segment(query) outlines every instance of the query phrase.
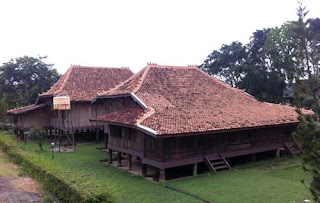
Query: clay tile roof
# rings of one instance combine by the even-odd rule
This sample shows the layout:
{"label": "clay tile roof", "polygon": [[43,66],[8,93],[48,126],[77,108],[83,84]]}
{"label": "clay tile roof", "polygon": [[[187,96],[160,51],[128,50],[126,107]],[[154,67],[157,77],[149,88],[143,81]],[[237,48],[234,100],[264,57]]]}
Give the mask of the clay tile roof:
{"label": "clay tile roof", "polygon": [[93,119],[90,120],[95,121],[107,121],[110,123],[121,123],[125,125],[135,125],[137,124],[137,120],[136,119],[141,116],[142,116],[145,111],[144,109],[137,107],[125,107],[121,109],[120,109],[117,111],[112,112],[106,115],[99,116]]}
{"label": "clay tile roof", "polygon": [[18,108],[7,110],[7,114],[12,115],[16,115],[24,113],[38,109],[44,107],[48,106],[48,104],[46,103],[37,105],[34,104]]}
{"label": "clay tile roof", "polygon": [[126,80],[133,75],[132,71],[128,68],[111,68],[97,67],[75,66],[71,66],[67,72],[46,92],[39,95],[39,97],[52,96],[70,96],[71,101],[90,101],[95,98],[97,92],[109,90],[121,82]]}
{"label": "clay tile roof", "polygon": [[[117,116],[117,123],[132,123],[139,124],[156,131],[158,135],[165,135],[185,133],[193,133],[225,130],[287,124],[293,124],[298,122],[298,115],[293,107],[276,104],[261,102],[239,89],[233,88],[221,81],[207,74],[196,67],[161,66],[157,65],[149,65],[137,74],[121,84],[110,90],[99,94],[99,97],[111,97],[115,95],[121,95],[133,93],[142,101],[147,105],[149,112],[140,117],[133,115],[129,117],[134,120],[129,122],[120,115]],[[112,115],[121,114],[121,109],[118,113],[114,111]],[[104,120],[108,122],[107,115]],[[129,111],[124,114],[128,116]]]}

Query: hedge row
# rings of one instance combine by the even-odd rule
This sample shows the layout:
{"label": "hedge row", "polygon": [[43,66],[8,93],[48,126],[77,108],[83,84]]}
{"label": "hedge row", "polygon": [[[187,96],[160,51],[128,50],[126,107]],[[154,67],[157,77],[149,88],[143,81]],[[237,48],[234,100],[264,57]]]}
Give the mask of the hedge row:
{"label": "hedge row", "polygon": [[82,177],[64,169],[63,170],[55,165],[53,161],[47,159],[39,154],[33,152],[29,152],[22,149],[18,146],[16,141],[13,136],[6,135],[2,132],[0,135],[0,149],[10,156],[14,162],[18,164],[24,168],[30,176],[38,180],[42,184],[46,187],[46,189],[54,194],[63,202],[95,203],[98,202],[109,202],[110,196],[106,193],[101,191],[105,190],[91,183],[86,177]]}

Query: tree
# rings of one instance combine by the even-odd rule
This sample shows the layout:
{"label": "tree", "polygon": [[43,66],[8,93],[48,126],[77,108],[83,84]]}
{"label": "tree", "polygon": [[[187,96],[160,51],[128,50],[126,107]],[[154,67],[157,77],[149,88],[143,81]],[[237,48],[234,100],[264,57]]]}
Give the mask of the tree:
{"label": "tree", "polygon": [[297,64],[295,60],[296,56],[295,55],[295,49],[296,39],[292,35],[292,30],[294,26],[291,22],[285,22],[280,28],[276,27],[270,30],[266,39],[265,46],[265,50],[270,58],[270,62],[273,70],[278,71],[276,72],[282,73],[282,76],[285,77],[285,81],[290,85],[292,85],[293,81],[300,76],[304,72],[297,70]]}
{"label": "tree", "polygon": [[297,78],[297,82],[295,86],[294,99],[294,104],[300,107],[312,108],[315,112],[319,108],[315,105],[316,101],[316,97],[318,97],[320,85],[319,78],[320,74],[319,70],[320,62],[320,18],[304,20],[306,17],[309,11],[307,11],[305,6],[303,6],[302,2],[299,2],[299,8],[297,9],[298,21],[292,23],[293,25],[292,30],[292,36],[296,39],[295,44],[295,51],[294,55],[296,59],[298,69],[300,74]]}
{"label": "tree", "polygon": [[271,29],[267,28],[269,29],[256,30],[251,37],[249,42],[247,46],[248,50],[247,49],[248,54],[247,63],[245,72],[246,72],[245,76],[241,82],[239,87],[244,89],[251,94],[260,100],[264,101],[281,103],[283,99],[283,93],[285,86],[285,79],[284,72],[280,68],[276,66],[273,58],[268,52],[266,48],[266,44],[271,31]]}
{"label": "tree", "polygon": [[29,136],[30,140],[32,140],[36,142],[40,148],[40,150],[43,150],[42,144],[43,146],[45,135],[46,137],[46,132],[43,128],[39,127],[34,127],[30,129]]}
{"label": "tree", "polygon": [[199,68],[210,74],[216,76],[220,78],[233,87],[237,87],[243,76],[242,74],[243,72],[246,60],[246,48],[239,42],[234,41],[229,45],[222,45],[219,50],[215,50],[211,53]]}
{"label": "tree", "polygon": [[230,85],[234,87],[238,87],[244,89],[251,94],[260,100],[271,102],[281,102],[283,99],[283,91],[285,87],[285,78],[283,72],[275,67],[271,57],[265,49],[265,46],[270,29],[265,29],[261,30],[257,30],[250,39],[250,41],[247,45],[243,45],[239,42],[233,42],[228,45],[223,45],[219,50],[215,50],[211,53],[200,67],[204,71],[223,80]]}
{"label": "tree", "polygon": [[35,102],[38,96],[38,94],[48,90],[59,78],[60,76],[54,68],[52,64],[48,64],[43,61],[46,57],[37,57],[39,58],[25,56],[24,57],[20,57],[3,64],[0,68],[0,90],[3,97],[8,108],[12,108],[30,104]]}
{"label": "tree", "polygon": [[[312,180],[310,184],[309,190],[310,190],[314,198],[315,202],[319,202],[320,198],[320,170],[319,166],[320,162],[320,125],[312,115],[304,115],[299,112],[300,116],[299,117],[299,124],[296,131],[293,134],[294,139],[298,140],[302,143],[302,147],[304,151],[302,158],[303,164],[303,169],[310,172],[312,176]],[[304,180],[301,181],[304,182]]]}

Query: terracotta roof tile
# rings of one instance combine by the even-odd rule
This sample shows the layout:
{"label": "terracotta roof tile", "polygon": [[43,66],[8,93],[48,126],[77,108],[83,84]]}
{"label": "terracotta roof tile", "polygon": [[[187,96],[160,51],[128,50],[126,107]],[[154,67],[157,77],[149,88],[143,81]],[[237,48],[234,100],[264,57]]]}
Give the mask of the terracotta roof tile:
{"label": "terracotta roof tile", "polygon": [[133,75],[130,69],[126,68],[111,68],[97,67],[75,66],[71,66],[67,72],[53,85],[51,89],[46,92],[39,95],[40,97],[49,96],[63,96],[67,95],[71,97],[71,101],[90,101],[95,98],[97,92],[109,90],[117,85],[121,82],[126,80]]}
{"label": "terracotta roof tile", "polygon": [[125,125],[136,125],[136,119],[143,115],[145,112],[145,110],[139,107],[124,107],[124,108],[117,111],[114,111],[106,115],[99,116],[93,119],[90,120],[95,121],[106,121],[112,123],[121,123]]}
{"label": "terracotta roof tile", "polygon": [[43,104],[36,105],[34,104],[18,108],[7,110],[7,114],[11,115],[15,115],[24,113],[34,110],[44,107],[48,106],[50,104],[45,103]]}
{"label": "terracotta roof tile", "polygon": [[[138,123],[154,130],[160,135],[165,134],[191,133],[254,127],[298,123],[298,115],[293,107],[276,104],[265,103],[257,100],[240,89],[233,88],[221,81],[207,74],[196,67],[183,67],[169,66],[149,65],[136,75],[111,90],[99,94],[100,97],[109,97],[115,95],[119,95],[128,94],[132,92],[142,100],[153,112],[137,118],[132,113],[130,123]],[[124,116],[119,115],[117,120],[118,124],[124,122],[129,123]],[[125,115],[128,116],[129,112],[126,111]],[[121,110],[117,113],[122,114]]]}

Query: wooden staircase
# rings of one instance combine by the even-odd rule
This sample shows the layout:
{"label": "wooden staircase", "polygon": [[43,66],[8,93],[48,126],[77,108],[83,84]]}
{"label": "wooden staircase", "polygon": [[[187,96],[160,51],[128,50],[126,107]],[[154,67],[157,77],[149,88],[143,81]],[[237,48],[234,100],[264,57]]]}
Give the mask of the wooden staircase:
{"label": "wooden staircase", "polygon": [[226,160],[221,153],[219,153],[220,159],[212,161],[209,160],[206,154],[204,154],[204,158],[205,162],[207,165],[210,171],[212,171],[217,172],[217,171],[226,169],[230,170],[231,168],[231,167],[227,161]]}
{"label": "wooden staircase", "polygon": [[304,153],[303,150],[298,143],[297,143],[293,140],[294,141],[290,144],[289,144],[285,142],[283,142],[285,150],[291,155],[294,156],[299,156]]}

